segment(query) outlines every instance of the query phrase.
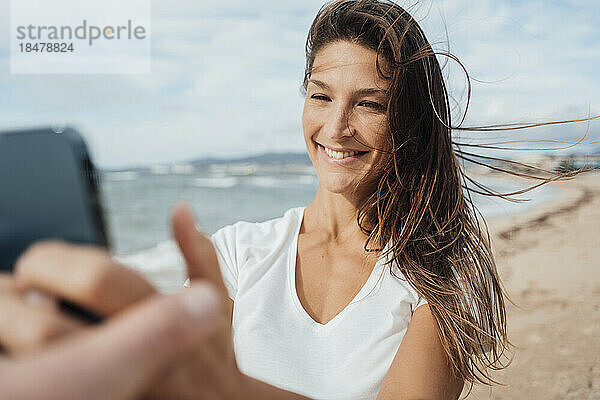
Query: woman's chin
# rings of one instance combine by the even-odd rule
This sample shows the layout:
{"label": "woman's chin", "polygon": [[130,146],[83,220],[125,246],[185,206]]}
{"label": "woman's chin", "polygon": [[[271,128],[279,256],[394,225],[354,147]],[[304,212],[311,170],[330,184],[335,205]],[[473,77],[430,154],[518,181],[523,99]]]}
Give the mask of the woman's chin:
{"label": "woman's chin", "polygon": [[356,187],[356,183],[353,179],[351,180],[335,178],[333,179],[327,177],[322,179],[320,178],[319,180],[321,188],[333,194],[345,195],[349,195],[353,193]]}

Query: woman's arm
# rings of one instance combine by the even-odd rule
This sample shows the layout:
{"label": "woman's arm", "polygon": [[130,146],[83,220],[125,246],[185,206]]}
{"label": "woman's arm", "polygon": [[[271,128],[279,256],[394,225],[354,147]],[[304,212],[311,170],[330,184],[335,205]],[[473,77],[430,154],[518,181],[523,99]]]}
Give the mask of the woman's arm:
{"label": "woman's arm", "polygon": [[384,380],[377,400],[451,400],[458,399],[462,390],[463,382],[460,378],[453,377],[443,348],[439,339],[435,322],[428,305],[422,305],[415,310],[408,328],[389,370]]}

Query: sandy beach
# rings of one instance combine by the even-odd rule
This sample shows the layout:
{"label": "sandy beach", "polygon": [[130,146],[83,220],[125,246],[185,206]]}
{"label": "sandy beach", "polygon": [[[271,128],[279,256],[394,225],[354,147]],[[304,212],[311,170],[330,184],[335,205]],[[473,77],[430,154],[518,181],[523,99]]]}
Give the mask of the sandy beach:
{"label": "sandy beach", "polygon": [[600,399],[600,173],[588,173],[572,180],[553,184],[560,193],[559,198],[529,211],[488,221],[501,277],[514,304],[508,305],[508,335],[514,346],[512,363],[507,369],[494,373],[493,377],[505,385],[490,388],[477,384],[467,399],[530,400]]}

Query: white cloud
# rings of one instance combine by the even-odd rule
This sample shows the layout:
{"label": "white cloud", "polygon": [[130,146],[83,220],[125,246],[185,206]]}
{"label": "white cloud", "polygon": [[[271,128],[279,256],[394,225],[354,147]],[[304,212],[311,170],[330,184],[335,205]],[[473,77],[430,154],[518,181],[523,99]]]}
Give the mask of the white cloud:
{"label": "white cloud", "polygon": [[[8,36],[0,35],[0,127],[48,124],[56,120],[70,121],[80,127],[89,140],[99,165],[108,166],[161,162],[213,155],[229,156],[266,151],[304,150],[300,120],[302,102],[299,91],[304,65],[304,41],[310,23],[322,1],[287,2],[271,0],[250,2],[228,1],[154,0],[152,28],[152,73],[147,75],[71,75],[21,76],[8,74]],[[444,42],[447,27],[453,52],[465,63],[470,73],[477,79],[500,82],[485,84],[475,83],[467,124],[484,124],[575,117],[587,114],[589,105],[600,114],[600,79],[595,72],[600,61],[600,29],[591,17],[600,11],[596,2],[572,0],[561,5],[537,0],[519,2],[484,0],[469,2],[458,0],[434,0],[420,4],[415,14],[432,42]],[[459,99],[464,94],[464,78],[456,65],[449,63],[451,93]],[[585,128],[570,126],[561,131],[539,130],[529,133],[527,137],[561,134],[573,138]],[[0,25],[8,26],[8,0],[0,0]]]}

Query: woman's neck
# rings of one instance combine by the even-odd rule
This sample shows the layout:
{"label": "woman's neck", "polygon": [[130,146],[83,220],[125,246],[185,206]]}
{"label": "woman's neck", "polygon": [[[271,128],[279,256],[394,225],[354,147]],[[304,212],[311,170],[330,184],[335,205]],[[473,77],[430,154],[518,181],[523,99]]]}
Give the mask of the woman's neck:
{"label": "woman's neck", "polygon": [[330,192],[319,186],[315,197],[311,203],[306,209],[304,216],[303,226],[305,233],[317,232],[321,235],[327,235],[329,241],[343,243],[348,241],[357,240],[364,242],[366,236],[360,229],[357,223],[357,219],[358,205],[346,196]]}

